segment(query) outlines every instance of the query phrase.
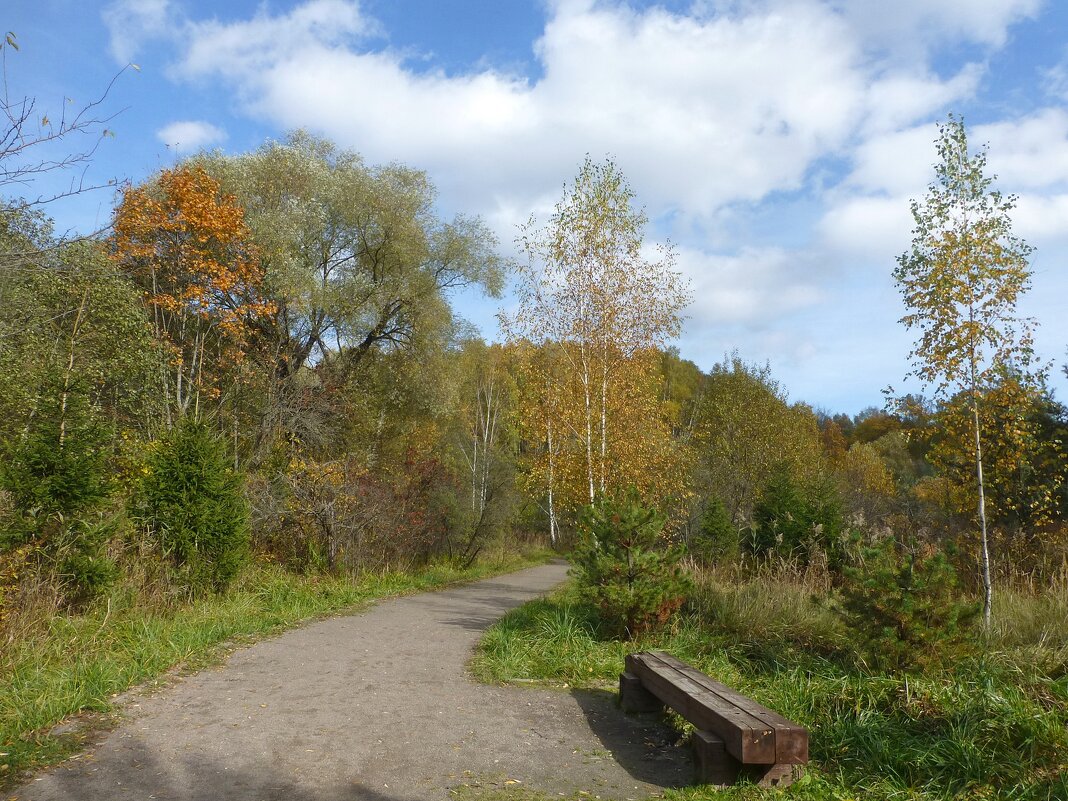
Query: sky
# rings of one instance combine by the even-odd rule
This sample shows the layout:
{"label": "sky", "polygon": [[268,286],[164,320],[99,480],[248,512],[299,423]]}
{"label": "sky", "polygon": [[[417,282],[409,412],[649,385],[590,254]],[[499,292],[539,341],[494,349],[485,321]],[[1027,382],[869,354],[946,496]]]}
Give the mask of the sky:
{"label": "sky", "polygon": [[[920,389],[905,381],[912,336],[899,322],[905,311],[892,278],[896,258],[911,245],[909,199],[921,199],[933,177],[937,125],[953,113],[964,118],[973,145],[988,145],[988,168],[1001,192],[1018,195],[1014,231],[1034,247],[1032,289],[1018,309],[1039,322],[1036,341],[1060,400],[1068,401],[1063,369],[1068,343],[1068,4],[1059,0],[600,0],[213,0],[6,0],[2,26],[16,35],[20,50],[4,49],[8,99],[31,97],[50,118],[107,94],[98,108],[110,132],[93,155],[85,181],[139,181],[206,147],[237,155],[303,127],[360,153],[370,163],[398,162],[427,171],[437,188],[439,213],[481,215],[499,237],[503,254],[513,255],[517,227],[532,215],[544,221],[587,155],[617,162],[650,218],[647,243],[672,242],[694,293],[677,347],[705,370],[734,351],[750,362],[766,363],[791,397],[828,411],[852,413],[883,402],[883,388]],[[48,206],[60,231],[88,232],[108,224],[116,192],[106,189]],[[512,303],[467,292],[455,298],[456,311],[496,340],[495,311]]]}

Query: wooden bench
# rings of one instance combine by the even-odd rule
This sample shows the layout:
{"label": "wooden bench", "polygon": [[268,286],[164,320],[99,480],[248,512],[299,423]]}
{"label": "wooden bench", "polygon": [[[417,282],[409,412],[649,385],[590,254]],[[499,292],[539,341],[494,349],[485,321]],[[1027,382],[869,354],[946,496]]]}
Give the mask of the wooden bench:
{"label": "wooden bench", "polygon": [[747,776],[762,786],[785,786],[798,778],[808,760],[808,730],[704,674],[664,651],[632,653],[626,657],[625,672],[620,675],[620,703],[626,712],[657,711],[668,705],[697,728],[694,739],[698,783],[731,785],[741,776]]}

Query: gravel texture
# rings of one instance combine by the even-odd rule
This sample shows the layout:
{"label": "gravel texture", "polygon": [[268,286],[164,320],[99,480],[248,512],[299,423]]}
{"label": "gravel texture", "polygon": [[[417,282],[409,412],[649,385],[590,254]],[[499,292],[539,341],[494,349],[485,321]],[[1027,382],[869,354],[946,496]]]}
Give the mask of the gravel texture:
{"label": "gravel texture", "polygon": [[14,798],[38,801],[61,799],[117,801],[124,799],[264,801],[419,801],[448,798],[448,790],[459,785],[518,786],[557,795],[584,791],[601,798],[646,798],[666,787],[689,783],[692,773],[688,752],[668,742],[671,735],[655,719],[623,716],[611,692],[482,686],[472,680],[465,666],[482,631],[505,612],[549,590],[565,578],[566,565],[550,564],[442,591],[389,600],[360,613],[316,622],[233,653],[223,666],[183,678],[156,694],[132,694],[122,707],[124,721],[89,752],[44,773],[14,791]]}

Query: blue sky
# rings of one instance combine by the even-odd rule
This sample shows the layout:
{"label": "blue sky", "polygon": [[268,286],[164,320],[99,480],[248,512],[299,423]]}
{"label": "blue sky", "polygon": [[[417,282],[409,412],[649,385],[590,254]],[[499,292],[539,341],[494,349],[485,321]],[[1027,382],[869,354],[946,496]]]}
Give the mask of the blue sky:
{"label": "blue sky", "polygon": [[[9,96],[35,96],[40,110],[55,119],[67,96],[76,104],[96,98],[126,63],[104,104],[114,135],[99,146],[88,177],[138,181],[205,146],[239,154],[299,126],[315,131],[375,162],[398,161],[427,170],[438,187],[441,213],[480,213],[510,252],[517,222],[548,212],[586,155],[615,158],[651,217],[649,242],[671,239],[695,293],[679,348],[705,369],[735,348],[747,360],[766,361],[793,397],[836,412],[878,404],[888,383],[902,388],[910,342],[890,272],[910,241],[909,199],[922,196],[933,172],[935,124],[951,112],[965,116],[973,143],[989,143],[989,165],[1003,191],[1020,195],[1015,231],[1035,246],[1033,289],[1020,311],[1039,319],[1038,349],[1054,366],[1054,384],[1063,400],[1068,389],[1061,371],[1068,333],[1068,3],[1027,0],[670,0],[661,3],[578,0],[318,0],[261,2],[180,0],[13,0],[2,25],[17,34],[20,51],[6,55]],[[115,195],[106,190],[49,207],[61,229],[90,230],[108,221]],[[465,295],[457,299],[458,310],[494,339],[496,302]]]}

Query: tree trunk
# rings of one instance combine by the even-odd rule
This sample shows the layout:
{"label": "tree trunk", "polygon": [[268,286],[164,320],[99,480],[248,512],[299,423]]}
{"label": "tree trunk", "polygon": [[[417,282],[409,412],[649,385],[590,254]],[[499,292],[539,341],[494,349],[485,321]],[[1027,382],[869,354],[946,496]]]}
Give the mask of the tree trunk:
{"label": "tree trunk", "polygon": [[550,530],[550,543],[555,546],[557,539],[557,531],[556,512],[554,502],[554,449],[551,417],[547,422],[548,454],[548,507]]}
{"label": "tree trunk", "polygon": [[983,604],[983,615],[984,625],[989,628],[991,621],[992,599],[991,564],[989,547],[987,521],[985,509],[985,489],[983,472],[978,401],[973,390],[972,403],[976,465],[976,471],[978,486],[978,509],[981,533],[981,554],[982,576],[984,593]]}
{"label": "tree trunk", "polygon": [[64,444],[67,425],[67,410],[74,366],[76,345],[82,319],[85,311],[89,293],[87,288],[83,295],[74,323],[70,343],[68,360],[66,370],[64,375],[60,406],[60,420],[59,439],[58,444],[61,449]]}
{"label": "tree trunk", "polygon": [[607,399],[608,385],[607,352],[606,348],[604,359],[605,358],[602,375],[601,397],[600,446],[600,491],[603,496],[606,490],[607,436]]}
{"label": "tree trunk", "polygon": [[583,360],[583,381],[585,416],[585,439],[589,501],[592,505],[595,499],[595,488],[592,439],[593,435],[592,426],[591,379],[587,362],[584,355]]}

